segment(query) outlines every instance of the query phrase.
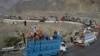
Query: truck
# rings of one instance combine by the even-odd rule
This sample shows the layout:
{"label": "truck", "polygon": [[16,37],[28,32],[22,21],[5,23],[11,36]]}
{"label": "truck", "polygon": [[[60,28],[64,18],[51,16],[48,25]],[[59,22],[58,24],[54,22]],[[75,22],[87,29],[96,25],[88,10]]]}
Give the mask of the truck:
{"label": "truck", "polygon": [[[26,48],[23,50],[23,56],[46,56],[59,55],[61,51],[62,51],[66,53],[68,52],[68,48],[66,46],[64,50],[64,46],[61,45],[65,43],[61,43],[62,41],[61,42],[61,38],[58,34],[56,37],[56,39],[50,40],[41,40],[33,41],[27,40]],[[62,48],[61,49],[61,47],[62,47]]]}
{"label": "truck", "polygon": [[96,39],[97,41],[98,31],[100,28],[99,24],[98,26],[96,22],[97,21],[90,19],[92,20],[85,20],[83,23],[85,27],[79,32],[77,32],[76,36],[73,37],[75,37],[74,40],[74,44],[80,46],[86,46],[84,47],[91,45],[89,44],[95,42]]}
{"label": "truck", "polygon": [[95,42],[96,39],[97,41],[97,37],[94,32],[91,32],[83,34],[83,36],[79,36],[75,37],[74,42],[75,45],[85,47],[89,46],[91,43]]}

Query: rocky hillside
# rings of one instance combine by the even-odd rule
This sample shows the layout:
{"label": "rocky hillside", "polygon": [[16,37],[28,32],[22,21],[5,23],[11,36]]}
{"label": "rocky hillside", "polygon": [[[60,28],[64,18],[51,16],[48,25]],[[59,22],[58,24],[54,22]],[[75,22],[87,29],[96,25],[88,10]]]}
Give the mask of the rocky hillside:
{"label": "rocky hillside", "polygon": [[60,11],[73,12],[100,12],[100,8],[99,5],[100,1],[98,0],[93,1],[95,0],[22,0],[20,1],[14,5],[11,9],[11,10],[19,12],[30,10],[34,10],[47,11]]}
{"label": "rocky hillside", "polygon": [[27,17],[28,16],[34,15],[39,16],[51,14],[49,15],[53,14],[51,15],[58,15],[56,16],[62,15],[67,12],[68,13],[72,16],[86,18],[95,18],[93,19],[97,18],[98,19],[97,21],[99,20],[100,16],[100,5],[99,7],[100,3],[100,0],[0,0],[0,16],[3,12],[4,14],[13,15],[19,15],[23,16],[23,15]]}
{"label": "rocky hillside", "polygon": [[4,13],[8,10],[12,8],[10,7],[12,7],[20,0],[0,0],[0,14],[3,13]]}
{"label": "rocky hillside", "polygon": [[3,12],[7,11],[8,12],[9,11],[14,13],[17,12],[28,11],[32,10],[47,11],[59,11],[74,12],[100,12],[100,8],[99,3],[100,5],[100,0],[0,0],[0,12],[2,12],[3,10]]}

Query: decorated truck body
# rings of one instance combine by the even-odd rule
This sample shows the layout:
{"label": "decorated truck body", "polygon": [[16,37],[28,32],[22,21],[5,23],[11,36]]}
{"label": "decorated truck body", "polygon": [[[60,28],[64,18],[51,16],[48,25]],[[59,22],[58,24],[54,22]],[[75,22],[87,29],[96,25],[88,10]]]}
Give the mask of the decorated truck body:
{"label": "decorated truck body", "polygon": [[96,38],[97,40],[95,33],[93,32],[89,33],[83,34],[85,35],[81,38],[82,37],[77,37],[74,41],[75,45],[82,46],[89,46],[91,42],[92,43],[95,42]]}
{"label": "decorated truck body", "polygon": [[[57,35],[56,38],[57,39],[49,40],[42,40],[32,41],[28,40],[27,43],[26,47],[23,52],[23,55],[26,56],[47,56],[58,55],[61,50],[60,47],[61,49],[61,37]],[[66,49],[67,49],[67,48],[66,47]]]}

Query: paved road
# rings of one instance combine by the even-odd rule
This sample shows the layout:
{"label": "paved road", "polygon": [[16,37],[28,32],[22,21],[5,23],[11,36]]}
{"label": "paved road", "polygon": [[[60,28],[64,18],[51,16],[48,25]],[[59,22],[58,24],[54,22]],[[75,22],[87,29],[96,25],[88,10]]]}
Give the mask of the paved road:
{"label": "paved road", "polygon": [[88,47],[83,48],[81,47],[74,46],[69,48],[70,53],[67,55],[64,56],[100,56],[100,29],[99,31],[98,40],[94,43],[93,43]]}

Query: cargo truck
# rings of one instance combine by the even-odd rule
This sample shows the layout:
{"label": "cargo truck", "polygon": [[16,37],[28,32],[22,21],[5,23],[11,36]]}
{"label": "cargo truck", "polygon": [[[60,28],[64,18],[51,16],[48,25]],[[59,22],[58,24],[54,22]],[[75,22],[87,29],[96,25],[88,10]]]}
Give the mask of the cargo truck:
{"label": "cargo truck", "polygon": [[58,34],[56,37],[56,39],[50,40],[41,40],[33,41],[27,40],[27,44],[26,47],[23,52],[23,56],[48,56],[57,55],[57,56],[61,53],[59,52],[67,53],[68,51],[68,49],[65,45],[65,43],[61,43],[62,41],[61,42],[61,38]]}
{"label": "cargo truck", "polygon": [[86,33],[81,37],[82,36],[77,36],[74,40],[74,44],[78,46],[82,46],[85,47],[90,45],[90,43],[96,42],[94,41],[98,39],[97,38],[94,32],[89,32],[91,33]]}

